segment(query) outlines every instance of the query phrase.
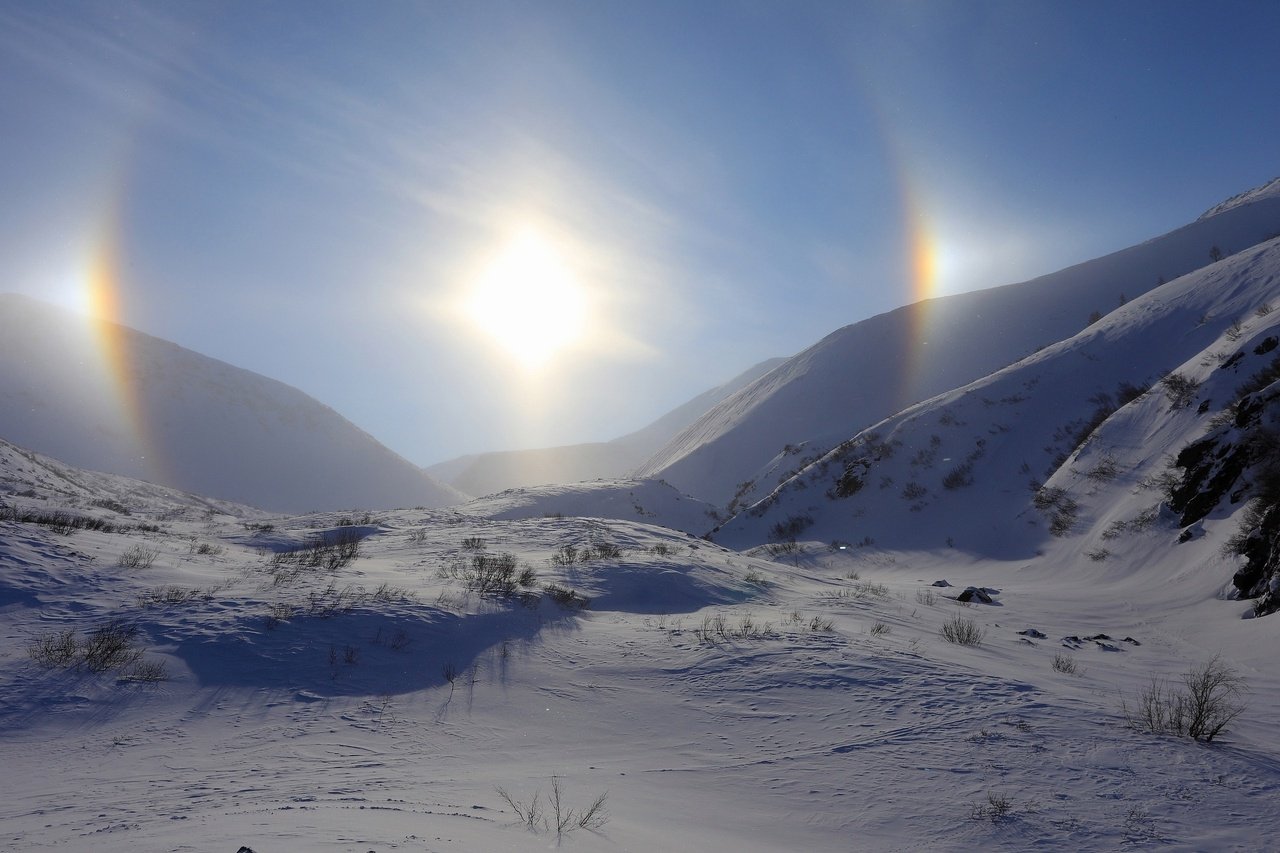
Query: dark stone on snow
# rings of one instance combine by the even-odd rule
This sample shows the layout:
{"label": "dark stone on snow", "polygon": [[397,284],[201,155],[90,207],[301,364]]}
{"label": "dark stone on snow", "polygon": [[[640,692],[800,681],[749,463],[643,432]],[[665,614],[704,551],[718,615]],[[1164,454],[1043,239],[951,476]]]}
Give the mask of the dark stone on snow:
{"label": "dark stone on snow", "polygon": [[1135,646],[1141,646],[1141,642],[1127,635],[1122,641],[1123,642],[1129,643]]}
{"label": "dark stone on snow", "polygon": [[934,587],[949,587],[952,585],[944,579],[936,581],[931,585]]}
{"label": "dark stone on snow", "polygon": [[1034,628],[1029,628],[1017,633],[1021,635],[1038,639],[1043,639],[1047,637],[1047,635],[1040,631]]}
{"label": "dark stone on snow", "polygon": [[968,587],[956,597],[959,602],[976,602],[988,604],[993,603],[993,598],[983,589],[975,587]]}
{"label": "dark stone on snow", "polygon": [[1104,633],[1100,633],[1095,635],[1084,638],[1087,640],[1097,641],[1102,640],[1111,640],[1112,638]]}

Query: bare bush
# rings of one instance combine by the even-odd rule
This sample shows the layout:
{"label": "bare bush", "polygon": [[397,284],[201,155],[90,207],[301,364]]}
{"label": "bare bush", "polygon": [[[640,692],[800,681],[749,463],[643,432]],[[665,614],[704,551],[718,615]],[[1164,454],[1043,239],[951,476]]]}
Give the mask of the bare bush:
{"label": "bare bush", "polygon": [[834,631],[834,620],[830,618],[825,618],[818,616],[814,616],[808,622],[807,627],[811,632],[820,633],[828,633]]}
{"label": "bare bush", "polygon": [[764,550],[767,555],[775,560],[781,557],[790,557],[797,566],[800,558],[807,552],[803,545],[794,541],[783,542],[771,543],[764,546]]}
{"label": "bare bush", "polygon": [[35,638],[28,646],[28,655],[39,665],[47,667],[69,667],[75,665],[79,656],[79,640],[74,630],[67,630],[43,634]]}
{"label": "bare bush", "polygon": [[1050,533],[1055,536],[1064,536],[1069,533],[1076,520],[1079,508],[1077,502],[1067,494],[1064,489],[1057,487],[1042,487],[1033,495],[1033,505],[1048,516]]}
{"label": "bare bush", "polygon": [[224,546],[216,544],[204,542],[198,542],[194,540],[190,543],[189,549],[189,553],[195,555],[199,555],[218,556],[223,554],[225,550]]}
{"label": "bare bush", "polygon": [[1193,401],[1199,388],[1199,382],[1183,374],[1174,372],[1163,377],[1160,382],[1170,403],[1170,409],[1175,410],[1185,408]]}
{"label": "bare bush", "polygon": [[556,833],[557,837],[582,829],[597,831],[610,820],[607,808],[608,790],[602,793],[584,807],[575,810],[569,804],[562,783],[558,777],[551,777],[551,792],[546,798],[544,804],[541,790],[535,790],[532,798],[526,805],[500,786],[496,790],[499,795],[515,813],[520,822],[533,832],[546,831]]}
{"label": "bare bush", "polygon": [[814,523],[814,519],[806,514],[795,514],[773,525],[770,532],[772,538],[776,540],[793,542]]}
{"label": "bare bush", "polygon": [[155,587],[144,592],[138,596],[138,605],[144,609],[169,605],[177,605],[189,602],[205,595],[202,589],[173,585]]}
{"label": "bare bush", "polygon": [[924,497],[928,494],[928,489],[918,482],[912,481],[906,484],[900,494],[903,499],[909,501],[914,501]]}
{"label": "bare bush", "polygon": [[985,630],[979,627],[973,619],[956,614],[941,626],[940,632],[942,637],[947,641],[959,645],[976,647],[981,645],[985,637]]}
{"label": "bare bush", "polygon": [[113,620],[94,629],[82,642],[79,662],[92,672],[101,672],[124,667],[134,663],[141,657],[142,651],[132,644],[138,632],[137,627],[119,620]]}
{"label": "bare bush", "polygon": [[167,668],[163,661],[148,660],[150,661],[137,661],[125,674],[122,679],[140,683],[157,683],[168,680]]}
{"label": "bare bush", "polygon": [[513,597],[521,587],[532,587],[536,581],[536,575],[532,568],[527,567],[520,569],[514,554],[504,552],[497,554],[476,553],[472,556],[469,570],[464,573],[463,578],[468,590],[479,594],[505,598]]}
{"label": "bare bush", "polygon": [[614,543],[601,540],[588,547],[583,549],[581,557],[582,561],[589,561],[595,559],[617,559],[622,557],[623,553],[622,548]]}
{"label": "bare bush", "polygon": [[998,823],[1012,816],[1013,810],[1013,803],[1004,793],[989,792],[985,803],[974,804],[971,810],[970,817],[974,820],[987,820],[993,823]]}
{"label": "bare bush", "polygon": [[967,461],[955,467],[945,475],[942,481],[943,487],[948,490],[954,490],[968,486],[973,484],[972,467],[972,463]]}
{"label": "bare bush", "polygon": [[545,594],[561,607],[573,610],[582,610],[588,608],[591,600],[570,589],[556,584],[549,584],[544,587]]}
{"label": "bare bush", "polygon": [[19,523],[33,523],[48,527],[60,535],[69,535],[76,530],[91,530],[110,533],[121,532],[128,529],[99,518],[72,514],[61,510],[47,511],[32,509],[21,509],[15,506],[0,506],[0,520],[7,520]]}
{"label": "bare bush", "polygon": [[560,547],[551,558],[552,565],[567,566],[573,565],[579,561],[580,557],[580,552],[576,545],[567,544]]}
{"label": "bare bush", "polygon": [[1081,671],[1075,658],[1069,655],[1059,653],[1054,656],[1052,663],[1053,670],[1061,673],[1075,675]]}
{"label": "bare bush", "polygon": [[139,544],[135,544],[122,553],[118,560],[118,566],[125,568],[150,568],[158,557],[160,553],[159,549]]}
{"label": "bare bush", "polygon": [[345,566],[358,557],[360,537],[357,531],[349,529],[340,529],[331,537],[320,535],[312,537],[305,545],[293,550],[276,553],[272,558],[272,564],[277,574],[288,573],[288,567],[318,569],[336,570]]}
{"label": "bare bush", "polygon": [[1122,710],[1131,726],[1150,732],[1176,735],[1211,742],[1246,709],[1241,697],[1247,690],[1247,684],[1235,668],[1217,655],[1201,665],[1192,668],[1181,676],[1182,690],[1157,677],[1139,695],[1134,706],[1130,707],[1127,701],[1122,703]]}

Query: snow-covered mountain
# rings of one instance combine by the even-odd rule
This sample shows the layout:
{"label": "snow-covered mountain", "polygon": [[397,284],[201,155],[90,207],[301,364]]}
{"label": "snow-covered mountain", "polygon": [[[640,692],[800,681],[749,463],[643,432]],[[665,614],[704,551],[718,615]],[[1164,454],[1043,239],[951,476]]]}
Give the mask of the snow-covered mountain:
{"label": "snow-covered mountain", "polygon": [[[1261,492],[1251,484],[1279,458],[1273,446],[1258,439],[1274,429],[1268,407],[1278,393],[1272,383],[1280,376],[1280,241],[1278,237],[1170,282],[1126,303],[1075,335],[992,374],[913,406],[849,437],[830,452],[802,467],[763,499],[741,512],[713,535],[733,548],[794,539],[891,549],[950,549],[970,557],[1025,561],[1061,545],[1096,566],[1092,573],[1134,572],[1167,562],[1171,547],[1202,551],[1203,565],[1218,567],[1220,586],[1228,586],[1238,566],[1218,553],[1241,524],[1243,503]],[[1268,553],[1239,592],[1260,594],[1275,568]]]}
{"label": "snow-covered mountain", "polygon": [[1238,252],[1280,233],[1280,182],[1273,182],[1211,210],[1191,224],[1131,248],[1023,283],[927,300],[840,329],[710,410],[637,469],[637,476],[663,478],[686,493],[722,505],[741,506],[764,497],[801,459],[821,456],[844,439],[911,404],[975,380],[1076,333],[1091,320],[1175,278],[1210,264],[1213,258]]}
{"label": "snow-covered mountain", "polygon": [[117,324],[94,322],[73,313],[20,295],[0,295],[0,436],[19,445],[51,455],[76,466],[135,477],[187,491],[276,510],[445,505],[462,499],[456,491],[439,483],[327,407],[297,389]]}
{"label": "snow-covered mountain", "polygon": [[767,373],[782,363],[785,359],[776,358],[759,363],[733,379],[697,396],[637,431],[607,442],[588,443],[547,448],[474,454],[434,465],[426,469],[429,474],[467,494],[481,496],[522,487],[624,477],[714,405]]}
{"label": "snow-covered mountain", "polygon": [[665,482],[652,480],[600,480],[566,484],[516,488],[473,500],[455,508],[459,513],[501,520],[548,517],[552,516],[623,519],[638,521],[701,536],[716,524],[718,517],[713,506],[680,493]]}

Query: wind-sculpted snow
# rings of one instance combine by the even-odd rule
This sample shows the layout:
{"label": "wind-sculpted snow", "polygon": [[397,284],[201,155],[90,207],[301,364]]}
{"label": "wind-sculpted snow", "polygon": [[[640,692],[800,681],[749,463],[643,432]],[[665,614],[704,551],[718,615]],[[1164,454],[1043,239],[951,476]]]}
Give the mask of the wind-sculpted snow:
{"label": "wind-sculpted snow", "polygon": [[[1075,562],[1060,553],[1017,569],[997,561],[851,545],[847,550],[737,552],[647,523],[595,518],[494,519],[430,510],[282,517],[155,513],[136,506],[125,519],[157,519],[147,528],[58,530],[40,521],[0,521],[0,765],[0,847],[130,853],[139,849],[376,850],[578,849],[1047,850],[1112,849],[1137,845],[1198,849],[1246,849],[1279,831],[1280,747],[1268,714],[1280,690],[1271,644],[1243,632],[1269,621],[1235,619],[1239,603],[1215,599],[1203,574],[1166,587],[1084,580]],[[1226,645],[1250,683],[1251,708],[1213,748],[1129,729],[1118,706],[1158,673],[1171,676]],[[130,637],[157,680],[130,671],[53,664],[35,654],[43,637],[84,637],[103,624],[137,627]],[[522,822],[498,793],[547,805],[553,783],[574,810],[607,793],[605,823],[559,836],[546,821]],[[503,555],[534,574],[509,595],[476,593],[472,573]],[[21,518],[48,518],[67,497],[6,495]],[[984,641],[970,648],[943,641],[939,629],[956,617],[975,621]],[[957,592],[972,586],[998,590],[999,607],[960,605]],[[1173,551],[1161,558],[1165,574],[1191,571],[1204,553]],[[155,552],[150,564],[126,566],[120,557],[138,546]],[[325,549],[353,543],[356,551],[327,562]],[[1072,656],[1075,675],[1054,669],[1059,655]]]}

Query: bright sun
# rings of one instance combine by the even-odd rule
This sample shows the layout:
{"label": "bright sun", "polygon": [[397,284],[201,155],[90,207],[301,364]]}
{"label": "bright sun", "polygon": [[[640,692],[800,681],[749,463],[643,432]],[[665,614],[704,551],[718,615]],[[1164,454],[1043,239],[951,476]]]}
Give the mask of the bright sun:
{"label": "bright sun", "polygon": [[503,348],[524,367],[534,369],[544,366],[553,356],[580,341],[586,330],[587,297],[563,251],[536,230],[526,229],[513,236],[481,271],[466,300],[466,313],[473,324]]}

